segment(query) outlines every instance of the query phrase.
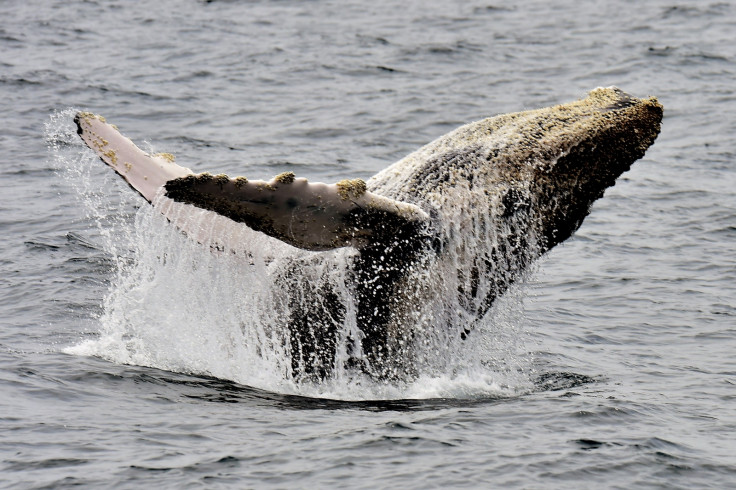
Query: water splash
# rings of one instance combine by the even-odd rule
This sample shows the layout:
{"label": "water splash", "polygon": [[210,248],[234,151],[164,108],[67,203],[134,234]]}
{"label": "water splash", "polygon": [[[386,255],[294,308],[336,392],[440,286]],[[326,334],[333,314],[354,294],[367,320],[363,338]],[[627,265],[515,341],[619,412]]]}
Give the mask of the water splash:
{"label": "water splash", "polygon": [[[457,298],[458,281],[470,281],[456,271],[471,271],[466,254],[455,253],[451,260],[433,262],[430,267],[413,270],[406,287],[415,287],[415,299],[424,303],[413,311],[417,334],[410,340],[415,374],[409,378],[380,382],[347,365],[348,358],[358,356],[354,342],[362,336],[356,320],[356,305],[351,293],[349,271],[356,251],[347,248],[324,252],[304,252],[241,226],[230,226],[226,219],[209,212],[182,210],[203,229],[229,229],[228,243],[238,243],[237,249],[222,249],[222,234],[200,244],[184,236],[151,206],[142,206],[134,214],[130,211],[141,201],[79,143],[71,120],[75,111],[69,110],[53,115],[45,129],[56,167],[79,196],[96,243],[115,261],[115,271],[99,322],[99,337],[65,349],[70,354],[99,356],[113,362],[153,367],[171,371],[212,376],[274,392],[347,400],[424,398],[476,398],[514,396],[532,389],[528,359],[522,355],[524,335],[520,330],[523,313],[522,296],[516,288],[494,303],[491,312],[480,321],[470,317],[473,309],[459,304],[450,308],[437,298]],[[288,323],[295,296],[314,293],[314,284],[326,283],[344,309],[338,334],[334,375],[320,381],[308,381],[294,377]],[[470,249],[489,237],[478,235],[463,243]],[[457,334],[472,324],[474,328],[467,342]],[[298,263],[298,276],[284,274]],[[468,230],[450,230],[457,235]]]}

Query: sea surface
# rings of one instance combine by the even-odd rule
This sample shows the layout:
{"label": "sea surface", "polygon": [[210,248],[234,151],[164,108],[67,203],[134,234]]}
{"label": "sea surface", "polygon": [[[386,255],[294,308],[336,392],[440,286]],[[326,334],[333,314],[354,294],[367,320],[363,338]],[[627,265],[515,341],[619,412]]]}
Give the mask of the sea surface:
{"label": "sea surface", "polygon": [[[0,488],[592,488],[736,488],[736,3],[729,1],[389,1],[3,0],[0,9]],[[572,101],[596,87],[612,84],[638,97],[656,95],[666,109],[661,134],[652,148],[596,204],[577,235],[548,254],[492,311],[494,330],[483,348],[468,351],[486,370],[453,370],[393,385],[345,380],[316,385],[292,383],[249,359],[230,321],[242,292],[259,285],[242,279],[232,257],[221,259],[182,240],[77,140],[71,119],[76,109],[101,113],[144,148],[175,153],[179,163],[195,170],[267,179],[283,171],[324,182],[367,177],[460,124],[489,116]],[[194,303],[206,314],[183,317],[177,312]],[[158,246],[179,261],[164,264]]]}

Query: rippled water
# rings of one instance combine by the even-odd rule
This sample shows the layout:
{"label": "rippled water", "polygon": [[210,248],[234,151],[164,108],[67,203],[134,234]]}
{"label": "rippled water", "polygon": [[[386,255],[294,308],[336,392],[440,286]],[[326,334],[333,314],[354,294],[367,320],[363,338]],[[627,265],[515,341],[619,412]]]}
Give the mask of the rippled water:
{"label": "rippled water", "polygon": [[[728,487],[736,484],[736,179],[733,162],[736,151],[736,6],[729,2],[688,1],[520,2],[512,7],[484,2],[328,2],[264,1],[58,2],[8,0],[0,4],[0,102],[3,110],[0,269],[0,485],[21,488],[86,484],[93,487],[189,486],[508,487],[541,488],[598,485],[609,487]],[[160,151],[171,151],[188,167],[265,178],[287,170],[321,182],[369,176],[423,144],[461,124],[481,117],[574,100],[594,87],[614,84],[637,96],[657,95],[666,109],[662,132],[654,146],[597,204],[575,237],[542,260],[533,276],[507,296],[495,315],[498,343],[490,347],[488,360],[509,359],[514,376],[423,378],[410,387],[340,385],[319,393],[243,375],[242,364],[214,371],[190,332],[151,329],[191,348],[178,352],[179,366],[140,362],[102,350],[110,298],[120,294],[119,270],[139,260],[129,241],[152,218],[139,199],[100,164],[69,166],[48,149],[47,134],[64,133],[64,111],[79,107],[109,116],[130,137]],[[191,274],[201,298],[222,285],[223,266],[211,261],[213,283]],[[219,325],[202,325],[202,340]]]}

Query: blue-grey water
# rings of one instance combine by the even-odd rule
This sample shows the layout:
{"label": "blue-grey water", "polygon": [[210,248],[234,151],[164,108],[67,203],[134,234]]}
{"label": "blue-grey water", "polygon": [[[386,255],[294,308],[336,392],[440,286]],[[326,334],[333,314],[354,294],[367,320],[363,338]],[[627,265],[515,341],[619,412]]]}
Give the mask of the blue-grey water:
{"label": "blue-grey water", "polygon": [[[703,0],[461,2],[433,1],[87,1],[5,0],[0,3],[0,235],[0,488],[281,487],[728,488],[736,483],[736,3]],[[76,141],[71,120],[74,108],[101,113],[143,146],[177,154],[177,162],[192,168],[265,179],[287,170],[320,182],[367,177],[458,125],[487,116],[571,101],[597,86],[616,85],[636,96],[656,95],[666,109],[662,131],[654,146],[596,205],[575,237],[551,252],[494,312],[496,340],[483,355],[490,372],[422,378],[406,386],[371,386],[337,383],[324,387],[290,385],[241,356],[213,355],[239,346],[220,344],[227,337],[228,307],[241,285],[229,259],[204,258],[206,273],[159,270],[177,279],[169,296],[159,283],[144,302],[131,271],[160,239],[148,207]],[[219,318],[180,319],[174,313],[180,305],[197,301],[218,306]],[[157,320],[120,333],[122,309],[129,325],[148,317]]]}

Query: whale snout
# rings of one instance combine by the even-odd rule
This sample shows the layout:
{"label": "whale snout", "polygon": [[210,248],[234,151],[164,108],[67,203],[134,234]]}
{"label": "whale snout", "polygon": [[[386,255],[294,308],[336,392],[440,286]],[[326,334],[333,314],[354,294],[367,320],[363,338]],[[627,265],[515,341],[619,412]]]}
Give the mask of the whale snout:
{"label": "whale snout", "polygon": [[[655,97],[638,99],[615,87],[590,91],[589,96],[579,102],[583,117],[570,128],[571,139],[566,143],[569,147],[567,156],[557,163],[560,172],[576,167],[584,175],[612,178],[614,180],[644,154],[659,134],[663,115],[663,107]],[[567,146],[561,140],[560,147]]]}
{"label": "whale snout", "polygon": [[573,113],[577,116],[575,121],[548,144],[556,145],[561,158],[546,161],[542,172],[536,172],[537,193],[540,197],[540,212],[547,249],[568,238],[579,227],[594,201],[602,197],[607,188],[613,186],[620,175],[628,170],[635,161],[643,157],[646,151],[654,142],[659,133],[663,114],[662,106],[655,97],[640,99],[632,96],[615,87],[592,90],[585,99],[561,106],[558,113]]}

